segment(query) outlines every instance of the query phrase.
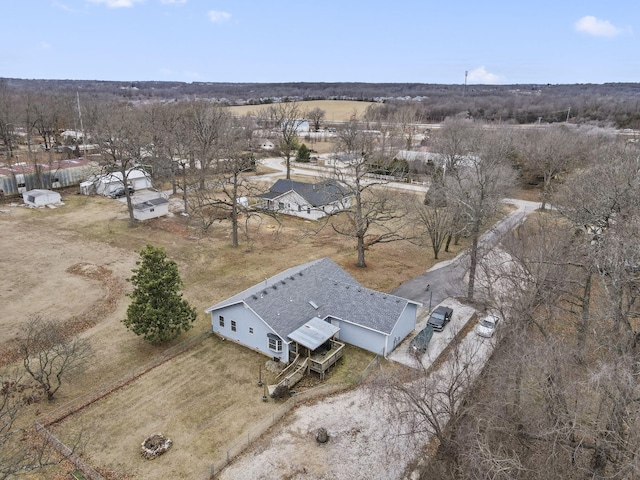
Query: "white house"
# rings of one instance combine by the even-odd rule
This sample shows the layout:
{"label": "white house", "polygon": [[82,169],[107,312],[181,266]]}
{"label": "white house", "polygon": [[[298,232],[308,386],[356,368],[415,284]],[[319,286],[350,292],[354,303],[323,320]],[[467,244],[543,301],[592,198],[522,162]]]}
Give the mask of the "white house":
{"label": "white house", "polygon": [[35,189],[24,192],[22,195],[24,203],[30,206],[35,207],[39,207],[49,205],[58,204],[62,203],[60,194],[54,191],[42,189]]}
{"label": "white house", "polygon": [[264,199],[263,208],[268,210],[312,220],[317,220],[328,215],[350,207],[353,196],[345,186],[334,180],[326,180],[313,184],[290,180],[280,179],[271,187],[269,192],[260,196]]}
{"label": "white house", "polygon": [[275,147],[274,143],[270,140],[268,139],[264,139],[260,144],[260,148],[264,150],[273,150]]}
{"label": "white house", "polygon": [[[95,176],[80,184],[81,193],[88,195],[94,193],[101,195],[108,196],[114,191],[124,186],[123,177],[121,172],[117,171],[111,173],[107,173]],[[145,170],[137,169],[131,169],[126,172],[126,176],[127,184],[137,191],[139,190],[151,188],[152,185],[150,176]]]}
{"label": "white house", "polygon": [[168,214],[169,201],[163,197],[159,197],[142,202],[133,205],[133,212],[134,218],[141,221],[166,215]]}
{"label": "white house", "polygon": [[[415,327],[418,303],[399,297],[365,288],[330,259],[324,258],[288,269],[205,310],[211,317],[213,332],[225,338],[235,341],[266,355],[287,363],[293,359],[293,352],[299,352],[298,344],[311,349],[333,338],[385,356],[393,350]],[[332,328],[319,328],[323,323],[329,324]]]}

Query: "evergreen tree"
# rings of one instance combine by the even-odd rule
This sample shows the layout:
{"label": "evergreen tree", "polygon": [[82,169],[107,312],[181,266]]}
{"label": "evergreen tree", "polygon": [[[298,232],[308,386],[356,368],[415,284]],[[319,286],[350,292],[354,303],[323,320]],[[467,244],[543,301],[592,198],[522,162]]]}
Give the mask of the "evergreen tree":
{"label": "evergreen tree", "polygon": [[300,162],[309,162],[310,160],[310,151],[304,143],[299,147],[297,155],[297,160]]}
{"label": "evergreen tree", "polygon": [[183,284],[178,271],[177,264],[173,261],[167,260],[165,249],[147,244],[140,252],[141,260],[135,263],[140,267],[132,270],[134,275],[128,280],[136,287],[131,293],[127,294],[132,300],[127,310],[127,317],[123,322],[126,327],[138,335],[143,335],[144,339],[153,343],[158,343],[174,339],[184,331],[189,330],[196,318],[196,310],[184,299],[179,291]]}

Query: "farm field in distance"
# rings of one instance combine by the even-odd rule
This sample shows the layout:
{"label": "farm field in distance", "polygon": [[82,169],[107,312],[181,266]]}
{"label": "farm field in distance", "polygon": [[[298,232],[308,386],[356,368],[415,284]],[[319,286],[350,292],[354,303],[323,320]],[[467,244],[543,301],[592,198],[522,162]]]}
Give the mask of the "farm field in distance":
{"label": "farm field in distance", "polygon": [[[297,102],[299,107],[303,111],[308,111],[316,108],[320,108],[326,112],[322,125],[333,122],[344,122],[349,120],[354,113],[360,119],[370,105],[376,105],[372,102],[365,102],[349,100],[312,100]],[[251,105],[233,106],[227,107],[235,114],[240,115],[244,115],[251,112],[256,113],[269,107],[269,104]]]}
{"label": "farm field in distance", "polygon": [[[26,423],[76,398],[104,387],[159,357],[166,348],[211,329],[204,309],[284,269],[314,259],[329,256],[365,286],[386,292],[429,268],[433,262],[431,249],[402,242],[378,245],[367,252],[368,269],[356,269],[354,243],[326,228],[318,232],[316,223],[281,216],[281,229],[269,217],[250,225],[250,240],[243,239],[239,248],[232,248],[227,224],[216,224],[207,236],[189,226],[183,216],[159,218],[129,229],[125,205],[113,199],[79,196],[74,189],[62,193],[66,205],[53,209],[31,209],[0,205],[0,243],[5,253],[0,264],[7,273],[0,281],[5,307],[0,326],[6,334],[0,341],[0,357],[6,366],[20,327],[30,314],[39,314],[65,322],[71,330],[89,338],[94,351],[93,361],[84,374],[63,385],[52,405],[44,401],[31,406],[21,421]],[[82,454],[92,466],[111,470],[131,478],[154,478],[165,461],[178,471],[201,470],[222,453],[226,444],[277,406],[273,400],[264,405],[256,383],[260,366],[267,358],[230,343],[207,337],[185,352],[54,427],[63,439],[81,428],[86,442]],[[197,308],[199,316],[192,330],[169,345],[151,346],[130,332],[121,323],[127,308],[128,279],[138,257],[136,251],[147,243],[165,247],[169,257],[177,262],[185,284],[184,297]],[[137,454],[143,438],[158,430],[176,441],[170,452],[152,465]],[[347,382],[366,366],[371,357],[363,352],[342,361],[335,374]],[[450,259],[466,245],[462,244],[441,259]],[[31,478],[51,478],[50,474],[34,473]],[[113,452],[105,452],[106,445],[116,447]]]}

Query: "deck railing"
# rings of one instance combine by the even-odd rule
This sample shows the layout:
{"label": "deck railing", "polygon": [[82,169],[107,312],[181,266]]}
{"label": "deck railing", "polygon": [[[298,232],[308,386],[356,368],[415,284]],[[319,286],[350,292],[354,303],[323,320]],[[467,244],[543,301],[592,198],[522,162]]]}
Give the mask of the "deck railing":
{"label": "deck railing", "polygon": [[331,349],[322,355],[315,355],[310,358],[310,370],[318,373],[323,374],[343,356],[345,344],[331,339]]}

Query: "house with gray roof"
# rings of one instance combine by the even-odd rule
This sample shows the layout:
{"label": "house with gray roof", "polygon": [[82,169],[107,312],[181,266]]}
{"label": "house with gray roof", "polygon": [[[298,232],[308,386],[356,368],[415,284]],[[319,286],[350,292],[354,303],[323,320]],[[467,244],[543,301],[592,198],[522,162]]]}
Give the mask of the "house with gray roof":
{"label": "house with gray roof", "polygon": [[403,298],[369,289],[364,287],[329,258],[323,258],[288,269],[205,310],[211,316],[213,333],[234,341],[286,363],[293,360],[300,344],[312,350],[333,339],[354,345],[377,354],[387,355],[415,328],[418,303]]}
{"label": "house with gray roof", "polygon": [[324,180],[313,184],[299,181],[280,179],[271,187],[269,191],[261,196],[264,200],[262,205],[264,209],[312,220],[316,220],[350,207],[353,196],[345,186],[334,180]]}

